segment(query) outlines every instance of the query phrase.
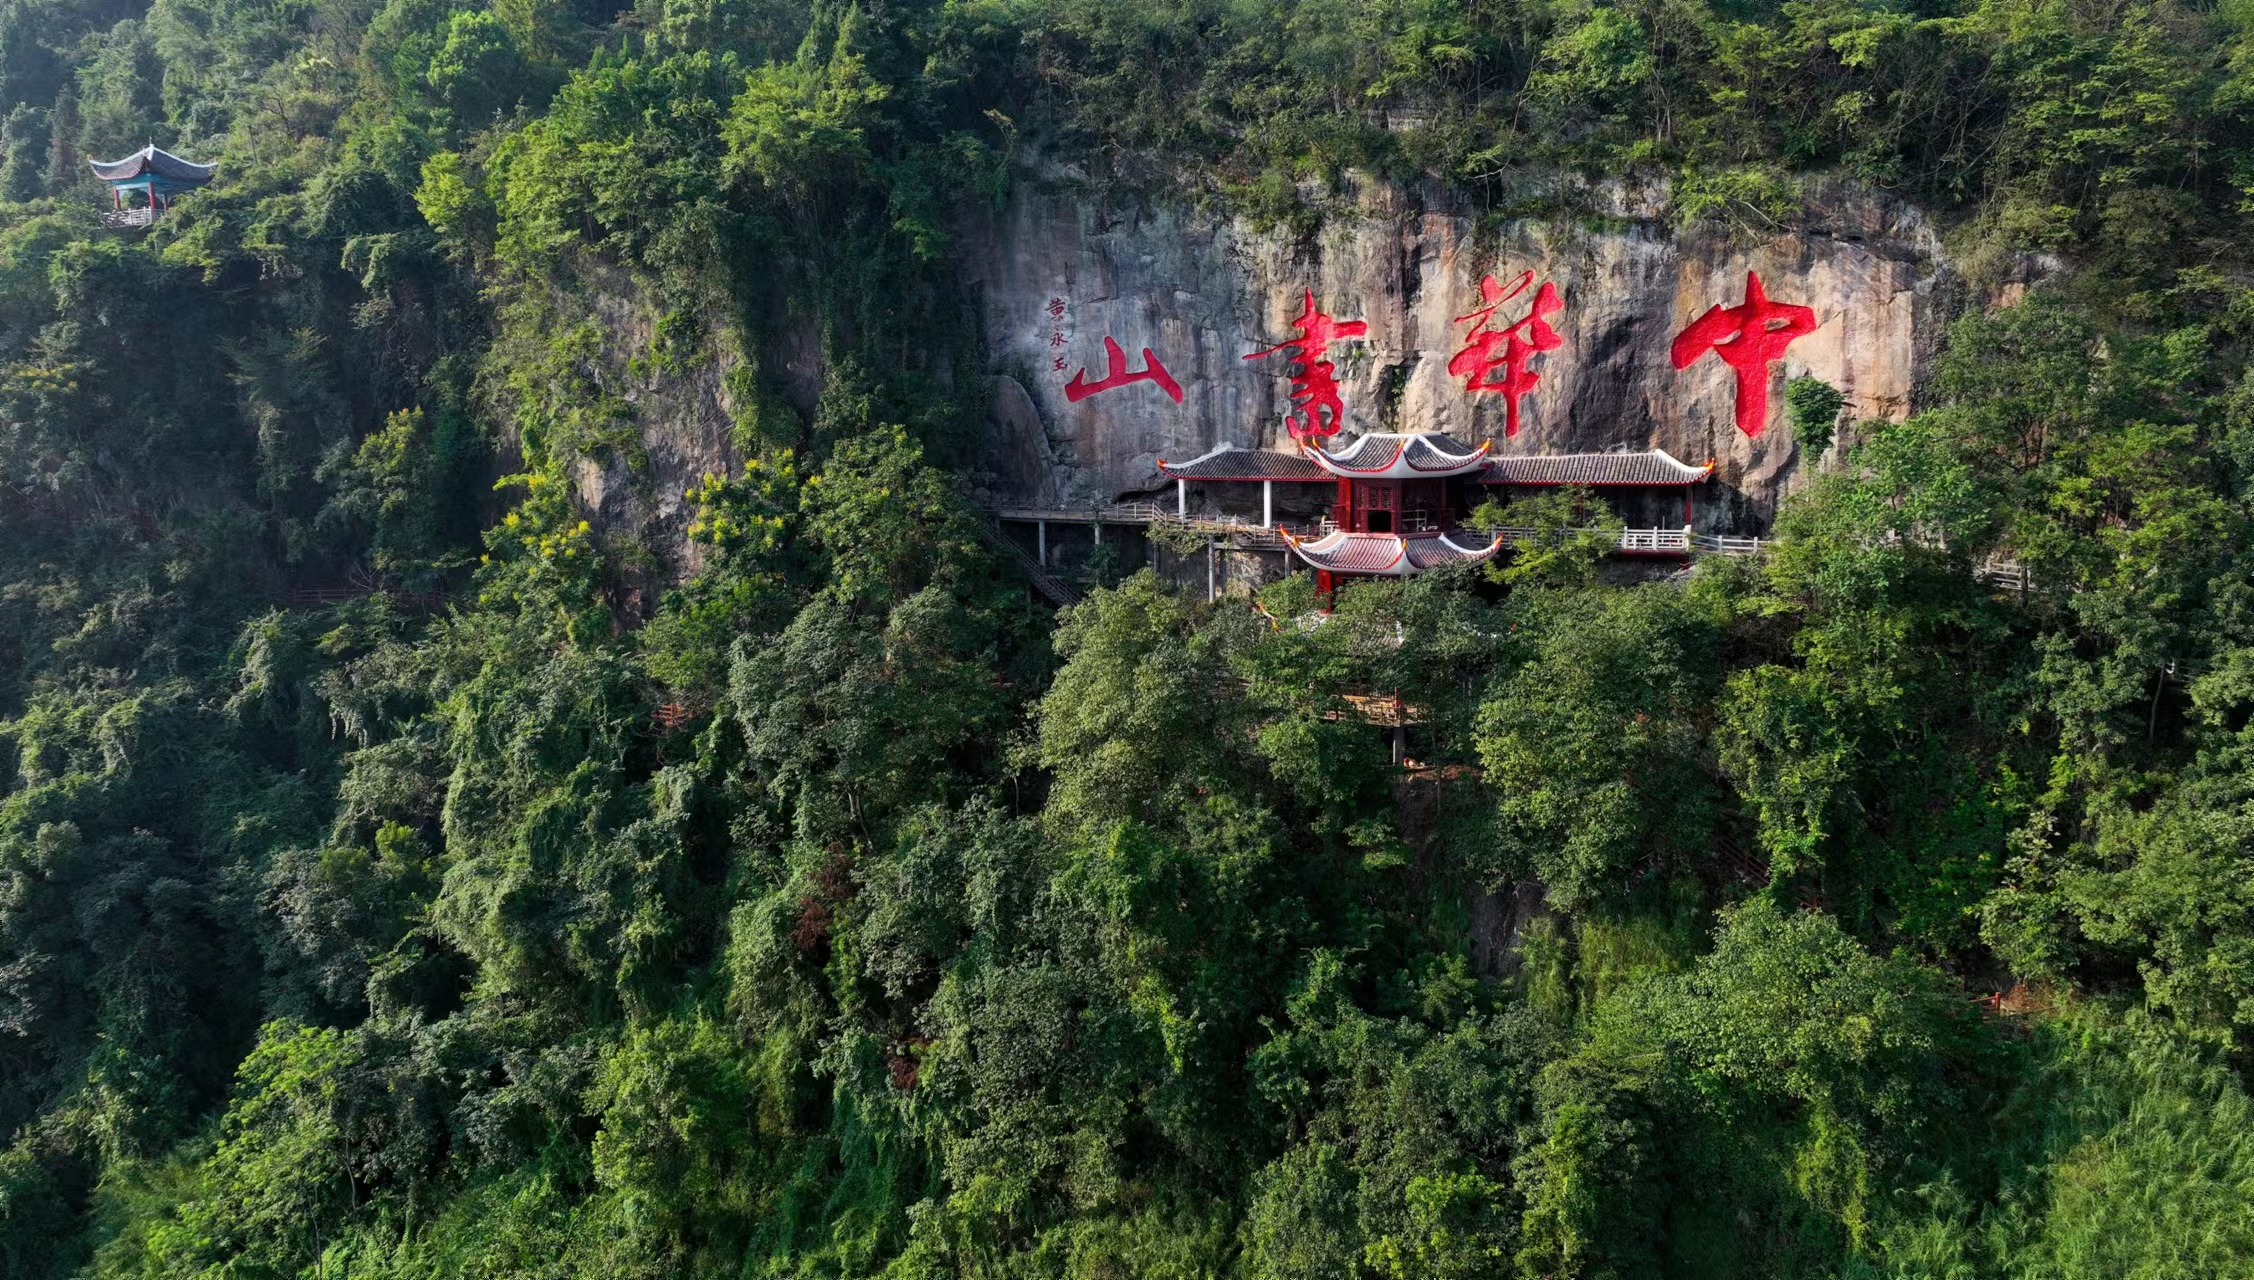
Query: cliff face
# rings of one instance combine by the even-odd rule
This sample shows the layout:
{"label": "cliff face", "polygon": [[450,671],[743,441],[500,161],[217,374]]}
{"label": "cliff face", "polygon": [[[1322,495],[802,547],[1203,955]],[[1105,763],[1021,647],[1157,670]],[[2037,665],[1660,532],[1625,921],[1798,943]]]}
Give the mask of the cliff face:
{"label": "cliff face", "polygon": [[[1794,475],[1813,470],[1784,422],[1784,380],[1813,373],[1846,394],[1851,419],[1898,418],[1912,410],[1926,369],[1964,292],[1942,256],[1936,232],[1915,208],[1850,187],[1818,192],[1809,226],[1757,236],[1673,229],[1650,194],[1615,188],[1597,193],[1602,219],[1486,223],[1394,188],[1366,187],[1353,217],[1331,219],[1310,243],[1165,205],[1112,208],[1069,190],[1022,183],[1005,210],[967,234],[962,267],[977,291],[994,381],[994,428],[985,478],[995,496],[1026,505],[1082,505],[1163,486],[1157,459],[1187,460],[1219,444],[1285,446],[1285,356],[1244,359],[1291,337],[1308,289],[1326,314],[1368,324],[1366,338],[1333,345],[1349,437],[1366,430],[1440,430],[1508,452],[1562,452],[1659,447],[1691,463],[1714,459],[1721,489],[1701,512],[1701,525],[1760,528]],[[1455,320],[1479,307],[1482,275],[1508,281],[1526,270],[1557,287],[1564,309],[1548,317],[1564,345],[1534,359],[1540,381],[1523,402],[1520,434],[1506,439],[1504,396],[1472,393],[1446,369],[1470,327]],[[1668,356],[1672,337],[1711,306],[1741,303],[1749,270],[1759,273],[1772,300],[1813,307],[1818,327],[1796,340],[1771,376],[1767,430],[1755,439],[1736,429],[1732,371],[1712,354],[1677,372]],[[1147,346],[1184,393],[1179,405],[1154,381],[1134,382],[1071,401],[1066,386],[1081,369],[1091,383],[1107,376],[1105,337],[1116,340],[1135,372]],[[1532,289],[1496,313],[1504,323],[1526,314]]]}
{"label": "cliff face", "polygon": [[[992,424],[976,479],[994,500],[1021,506],[1083,506],[1165,488],[1157,459],[1187,460],[1221,443],[1286,447],[1286,356],[1245,357],[1291,338],[1308,289],[1330,316],[1367,324],[1367,336],[1333,345],[1346,422],[1340,439],[1368,430],[1436,429],[1510,453],[1662,448],[1688,462],[1716,461],[1718,485],[1699,499],[1700,527],[1741,532],[1765,528],[1780,494],[1813,469],[1785,423],[1782,388],[1788,377],[1814,373],[1847,395],[1850,419],[1899,418],[1913,409],[1928,366],[1967,291],[1942,256],[1936,231],[1915,208],[1843,185],[1817,194],[1807,226],[1758,236],[1675,229],[1654,194],[1617,186],[1592,193],[1601,218],[1487,221],[1400,189],[1372,185],[1310,241],[1164,203],[1108,204],[1065,186],[1022,181],[1005,208],[962,229],[959,267],[977,306],[990,378]],[[706,472],[734,469],[732,371],[744,362],[739,337],[724,316],[701,317],[702,341],[688,361],[648,362],[666,303],[621,271],[597,276],[590,319],[603,336],[601,384],[633,405],[642,438],[638,456],[581,462],[575,481],[594,518],[669,550],[658,577],[676,579],[697,570],[682,494]],[[1556,287],[1564,307],[1548,317],[1563,345],[1534,359],[1539,381],[1523,402],[1521,433],[1506,439],[1504,396],[1472,393],[1446,366],[1464,344],[1483,275],[1508,281],[1527,270]],[[1713,354],[1678,372],[1668,356],[1672,337],[1711,306],[1741,303],[1749,270],[1759,272],[1773,301],[1811,306],[1817,323],[1771,372],[1767,429],[1756,439],[1736,430],[1732,372]],[[818,344],[809,330],[763,358],[788,402],[810,413],[823,381]],[[1147,347],[1183,393],[1179,404],[1156,381],[1135,381],[1074,400],[1066,392],[1073,377],[1107,378],[1106,336],[1120,344],[1128,372],[1142,371]],[[1504,324],[1527,314],[1532,289],[1497,311]]]}
{"label": "cliff face", "polygon": [[[666,555],[658,579],[679,581],[702,568],[702,547],[688,541],[685,530],[693,514],[686,494],[707,474],[732,474],[740,463],[734,441],[738,406],[731,391],[731,376],[744,362],[737,332],[722,315],[698,315],[700,341],[682,358],[661,363],[647,361],[668,303],[627,272],[589,265],[588,318],[601,336],[602,351],[591,372],[606,390],[630,405],[638,428],[639,450],[632,458],[616,452],[577,460],[571,475],[582,505],[602,528],[628,530]],[[790,352],[784,362],[785,378],[798,379],[800,352]],[[626,603],[638,613],[656,605],[654,593]]]}

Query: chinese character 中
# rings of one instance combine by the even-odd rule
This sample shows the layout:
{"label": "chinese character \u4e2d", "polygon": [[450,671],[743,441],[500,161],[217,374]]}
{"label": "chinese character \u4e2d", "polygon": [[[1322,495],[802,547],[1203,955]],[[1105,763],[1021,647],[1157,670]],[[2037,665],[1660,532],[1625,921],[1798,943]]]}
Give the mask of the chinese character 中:
{"label": "chinese character \u4e2d", "polygon": [[[1154,383],[1177,404],[1182,403],[1185,393],[1148,347],[1141,349],[1145,368],[1131,372],[1127,369],[1125,352],[1112,337],[1106,335],[1104,342],[1108,373],[1100,382],[1087,382],[1085,367],[1076,372],[1064,389],[1068,401],[1076,403],[1092,395],[1136,382],[1148,381]],[[1056,367],[1062,368],[1061,360]]]}
{"label": "chinese character \u4e2d", "polygon": [[1467,391],[1500,392],[1506,396],[1506,436],[1519,434],[1521,400],[1540,380],[1530,367],[1533,356],[1562,347],[1563,339],[1544,318],[1564,308],[1555,286],[1545,281],[1536,293],[1528,314],[1505,327],[1488,327],[1497,309],[1522,294],[1533,282],[1534,273],[1528,270],[1506,289],[1492,275],[1483,277],[1480,287],[1485,307],[1455,319],[1454,323],[1474,322],[1463,347],[1449,362],[1448,373],[1465,377]]}
{"label": "chinese character \u4e2d", "polygon": [[1299,337],[1243,357],[1249,361],[1284,351],[1291,352],[1287,373],[1292,383],[1293,410],[1286,415],[1287,426],[1294,439],[1327,437],[1339,431],[1344,419],[1333,362],[1326,358],[1331,340],[1363,337],[1367,331],[1366,321],[1341,321],[1317,311],[1311,289],[1307,291],[1302,315],[1293,322]]}
{"label": "chinese character \u4e2d", "polygon": [[1675,368],[1682,371],[1710,350],[1732,369],[1735,379],[1735,423],[1747,437],[1758,437],[1764,429],[1768,410],[1769,364],[1781,358],[1791,342],[1819,327],[1812,307],[1770,302],[1757,274],[1749,271],[1744,302],[1728,309],[1716,304],[1674,338],[1670,355]]}

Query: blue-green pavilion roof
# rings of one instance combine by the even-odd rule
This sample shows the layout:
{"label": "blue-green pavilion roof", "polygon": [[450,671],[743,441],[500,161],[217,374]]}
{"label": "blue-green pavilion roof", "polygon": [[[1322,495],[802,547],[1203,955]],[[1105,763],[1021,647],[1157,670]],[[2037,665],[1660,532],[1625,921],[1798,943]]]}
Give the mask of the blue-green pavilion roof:
{"label": "blue-green pavilion roof", "polygon": [[96,176],[107,182],[120,183],[151,176],[173,184],[200,186],[211,181],[216,172],[217,164],[199,164],[182,159],[151,145],[120,160],[106,162],[89,159],[89,163]]}

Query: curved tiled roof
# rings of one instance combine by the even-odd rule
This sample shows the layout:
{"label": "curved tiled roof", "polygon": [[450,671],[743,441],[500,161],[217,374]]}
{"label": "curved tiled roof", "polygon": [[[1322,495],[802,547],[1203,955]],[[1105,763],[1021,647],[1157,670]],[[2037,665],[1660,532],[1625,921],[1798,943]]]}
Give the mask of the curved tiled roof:
{"label": "curved tiled roof", "polygon": [[1467,450],[1452,438],[1437,432],[1415,436],[1404,452],[1403,460],[1410,469],[1422,473],[1460,474],[1472,463],[1484,457],[1492,447],[1491,442],[1483,442],[1475,448]]}
{"label": "curved tiled roof", "polygon": [[1487,458],[1484,483],[1520,485],[1665,486],[1696,484],[1708,478],[1714,468],[1711,463],[1697,468],[1683,463],[1662,450],[1558,455],[1512,455]]}
{"label": "curved tiled roof", "polygon": [[89,159],[89,164],[97,177],[112,182],[128,180],[150,174],[176,182],[197,185],[209,182],[216,173],[217,163],[200,164],[184,160],[152,145],[117,161],[105,162]]}
{"label": "curved tiled roof", "polygon": [[1446,563],[1483,560],[1490,556],[1502,545],[1503,539],[1498,535],[1481,544],[1476,538],[1469,544],[1459,543],[1449,533],[1436,536],[1411,537],[1404,540],[1410,562],[1418,571]]}
{"label": "curved tiled roof", "polygon": [[1499,536],[1483,545],[1458,543],[1450,534],[1397,535],[1335,531],[1320,538],[1305,541],[1286,537],[1292,551],[1313,567],[1335,573],[1382,576],[1409,576],[1437,565],[1486,559],[1502,544]]}
{"label": "curved tiled roof", "polygon": [[1485,442],[1470,450],[1441,433],[1367,433],[1358,438],[1350,448],[1335,453],[1311,446],[1308,454],[1318,466],[1341,477],[1359,479],[1437,478],[1463,474],[1477,469],[1491,445]]}
{"label": "curved tiled roof", "polygon": [[1161,458],[1157,462],[1158,469],[1168,477],[1187,480],[1242,481],[1271,480],[1294,481],[1327,481],[1333,478],[1302,455],[1271,450],[1240,449],[1224,443],[1200,457],[1181,463],[1170,463]]}

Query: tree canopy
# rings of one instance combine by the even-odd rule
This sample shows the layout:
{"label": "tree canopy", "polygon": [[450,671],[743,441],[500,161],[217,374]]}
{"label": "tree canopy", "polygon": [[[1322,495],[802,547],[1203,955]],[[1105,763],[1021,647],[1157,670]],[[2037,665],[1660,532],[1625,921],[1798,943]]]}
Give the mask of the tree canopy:
{"label": "tree canopy", "polygon": [[[0,1272],[12,1277],[1446,1277],[2230,1275],[2253,1268],[2254,580],[2242,555],[2254,510],[2254,10],[2241,0],[1573,0],[493,0],[0,0]],[[1654,183],[1679,225],[1791,226],[1820,183],[1851,179],[1930,208],[1974,290],[1906,422],[1848,423],[1820,383],[1787,389],[1792,428],[1832,465],[1787,504],[1764,557],[1700,562],[1686,580],[1617,585],[1572,538],[1478,573],[1352,584],[1320,626],[1305,577],[1215,604],[1138,573],[1057,614],[1036,604],[957,483],[988,417],[953,228],[1060,156],[1105,196],[1209,205],[1309,234],[1363,181],[1443,185],[1486,219],[1595,217],[1576,195],[1609,178]],[[680,545],[653,545],[588,498],[592,484],[651,485],[648,398],[698,378],[721,385],[728,465],[683,492]],[[85,161],[157,144],[221,169],[146,233],[105,233]],[[1404,708],[1407,769],[1367,703]],[[2015,591],[1971,572],[1992,555],[2026,567]]]}

